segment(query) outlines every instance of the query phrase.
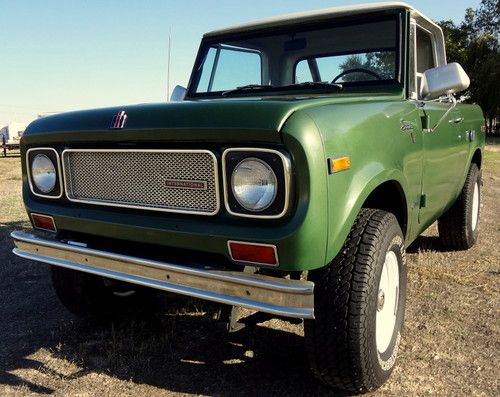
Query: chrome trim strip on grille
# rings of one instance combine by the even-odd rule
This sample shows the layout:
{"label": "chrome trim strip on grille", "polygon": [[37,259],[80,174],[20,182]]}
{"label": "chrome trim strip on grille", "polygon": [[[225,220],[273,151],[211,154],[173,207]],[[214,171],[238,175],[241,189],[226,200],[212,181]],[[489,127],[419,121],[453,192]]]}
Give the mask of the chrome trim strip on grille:
{"label": "chrome trim strip on grille", "polygon": [[108,252],[71,245],[54,240],[46,240],[33,235],[20,232],[12,232],[11,236],[15,243],[14,254],[23,258],[123,281],[189,296],[289,317],[314,319],[314,285],[311,281],[286,279],[255,274],[217,270],[208,268],[193,268]]}
{"label": "chrome trim strip on grille", "polygon": [[[221,205],[218,168],[218,164],[216,156],[212,151],[200,149],[186,150],[181,149],[177,150],[136,149],[67,149],[62,152],[62,170],[65,177],[64,181],[66,198],[70,201],[81,203],[117,207],[123,208],[142,209],[163,212],[177,213],[210,216],[216,215],[220,210]],[[66,171],[65,156],[69,153],[192,153],[204,153],[210,155],[213,161],[214,177],[214,183],[216,206],[215,210],[211,212],[198,211],[194,210],[187,210],[179,208],[165,208],[141,205],[125,204],[117,202],[98,200],[88,200],[71,198],[68,192],[72,190],[67,187],[71,183],[66,176]]]}
{"label": "chrome trim strip on grille", "polygon": [[[267,219],[275,219],[283,217],[287,212],[289,205],[289,201],[291,178],[291,167],[290,160],[279,151],[277,150],[262,148],[232,148],[224,150],[222,157],[222,161],[224,197],[224,201],[226,209],[231,215],[248,218]],[[227,186],[226,165],[226,155],[231,152],[249,152],[251,158],[251,152],[259,152],[272,153],[278,155],[282,161],[284,170],[285,188],[284,210],[279,214],[275,215],[259,215],[257,211],[255,214],[245,214],[233,212],[230,207],[228,197],[228,189],[231,188]]]}
{"label": "chrome trim strip on grille", "polygon": [[[42,147],[38,147],[36,148],[32,148],[27,150],[26,155],[26,166],[29,186],[32,193],[36,196],[45,198],[56,199],[60,199],[63,195],[63,182],[62,184],[63,176],[61,170],[61,161],[58,152],[54,148]],[[33,185],[31,174],[31,165],[29,161],[29,154],[33,151],[52,151],[55,153],[57,165],[57,178],[58,178],[60,194],[58,196],[54,196],[36,193]]]}

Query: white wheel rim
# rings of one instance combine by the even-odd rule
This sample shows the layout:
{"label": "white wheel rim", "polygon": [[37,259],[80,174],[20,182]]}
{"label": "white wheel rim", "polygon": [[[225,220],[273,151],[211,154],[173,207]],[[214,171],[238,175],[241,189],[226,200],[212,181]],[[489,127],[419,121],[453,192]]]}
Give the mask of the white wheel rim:
{"label": "white wheel rim", "polygon": [[479,186],[477,182],[476,182],[474,186],[473,198],[472,207],[472,230],[475,231],[478,223],[479,215]]}
{"label": "white wheel rim", "polygon": [[383,354],[388,348],[392,339],[397,318],[399,294],[399,266],[398,259],[394,251],[389,251],[386,255],[380,278],[378,295],[377,300],[376,329],[376,341],[378,352]]}

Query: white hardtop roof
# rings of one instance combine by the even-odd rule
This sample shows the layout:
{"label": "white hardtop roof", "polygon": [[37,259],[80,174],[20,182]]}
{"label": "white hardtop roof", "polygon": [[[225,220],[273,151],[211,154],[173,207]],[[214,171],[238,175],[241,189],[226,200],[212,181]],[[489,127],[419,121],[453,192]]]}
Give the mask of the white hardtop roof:
{"label": "white hardtop roof", "polygon": [[411,6],[402,2],[381,2],[379,3],[371,3],[348,6],[337,7],[293,13],[284,15],[266,18],[256,21],[237,25],[206,33],[205,37],[215,36],[224,34],[239,33],[247,31],[281,26],[293,23],[298,23],[312,21],[318,21],[335,17],[340,17],[396,9],[407,9],[411,11],[412,17],[428,26],[440,30],[438,25]]}

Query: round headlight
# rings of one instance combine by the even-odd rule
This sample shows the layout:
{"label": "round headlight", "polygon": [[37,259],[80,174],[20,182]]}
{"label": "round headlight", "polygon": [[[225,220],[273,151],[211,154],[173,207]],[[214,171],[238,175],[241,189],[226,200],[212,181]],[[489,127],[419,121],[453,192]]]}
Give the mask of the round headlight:
{"label": "round headlight", "polygon": [[57,178],[56,171],[55,167],[52,161],[46,155],[42,154],[37,154],[33,159],[31,167],[31,174],[33,182],[37,189],[44,193],[48,193],[52,191],[55,187]]}
{"label": "round headlight", "polygon": [[235,168],[231,177],[231,186],[234,197],[241,206],[247,210],[252,211],[261,211],[269,207],[273,202],[276,196],[277,190],[277,179],[275,173],[267,163],[257,158],[248,158],[241,161]]}

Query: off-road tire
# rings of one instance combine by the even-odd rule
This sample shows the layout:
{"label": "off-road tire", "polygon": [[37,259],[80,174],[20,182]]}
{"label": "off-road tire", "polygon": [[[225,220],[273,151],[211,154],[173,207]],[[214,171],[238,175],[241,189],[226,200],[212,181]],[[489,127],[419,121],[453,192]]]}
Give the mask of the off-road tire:
{"label": "off-road tire", "polygon": [[[362,209],[353,226],[339,254],[327,267],[309,272],[308,279],[315,283],[315,320],[305,320],[306,346],[312,370],[316,377],[328,386],[352,393],[363,393],[376,389],[388,379],[394,366],[400,342],[404,318],[406,291],[406,270],[404,238],[394,214],[374,209]],[[376,337],[376,322],[380,279],[386,256],[389,251],[393,251],[397,259],[399,291],[395,305],[396,311],[394,329],[387,348],[382,354],[378,351]]]}
{"label": "off-road tire", "polygon": [[129,316],[142,315],[149,313],[154,310],[155,304],[154,291],[143,287],[122,282],[118,282],[94,275],[61,267],[51,266],[52,283],[56,294],[63,305],[72,313],[80,317],[92,317],[99,320],[113,320]]}
{"label": "off-road tire", "polygon": [[[461,193],[454,204],[438,219],[438,229],[441,242],[444,246],[453,250],[466,250],[472,247],[477,240],[479,232],[479,227],[481,195],[481,173],[477,165],[472,163]],[[477,185],[477,207],[474,212],[474,192]],[[477,220],[474,225],[473,219],[475,215]]]}

